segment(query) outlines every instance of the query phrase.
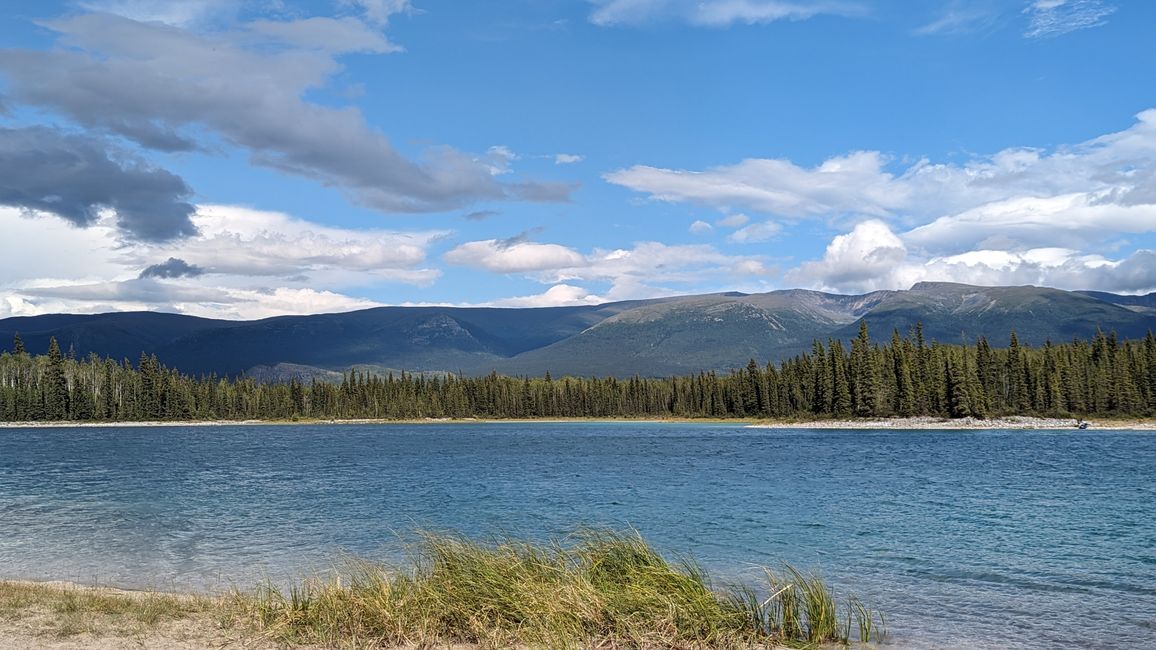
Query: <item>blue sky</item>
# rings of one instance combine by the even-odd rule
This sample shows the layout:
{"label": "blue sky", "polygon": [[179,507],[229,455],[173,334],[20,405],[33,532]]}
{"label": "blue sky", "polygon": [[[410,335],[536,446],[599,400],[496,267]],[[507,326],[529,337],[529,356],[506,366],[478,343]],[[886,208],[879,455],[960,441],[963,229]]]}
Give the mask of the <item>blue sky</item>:
{"label": "blue sky", "polygon": [[723,290],[761,291],[801,287],[848,293],[903,288],[921,280],[1156,292],[1156,163],[1155,4],[1120,0],[830,0],[512,0],[485,3],[426,0],[69,0],[5,4],[0,10],[0,273],[0,316],[148,308],[232,319],[341,310],[384,304],[562,305]]}

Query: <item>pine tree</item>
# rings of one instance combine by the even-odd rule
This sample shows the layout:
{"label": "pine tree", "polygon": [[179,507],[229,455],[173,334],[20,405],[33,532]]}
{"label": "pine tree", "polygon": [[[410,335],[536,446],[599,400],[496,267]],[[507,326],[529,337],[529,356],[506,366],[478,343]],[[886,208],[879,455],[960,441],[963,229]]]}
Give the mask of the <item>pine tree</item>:
{"label": "pine tree", "polygon": [[26,353],[25,347],[19,332],[15,332],[13,339],[13,345],[12,352],[14,355],[18,355]]}
{"label": "pine tree", "polygon": [[852,399],[856,415],[864,417],[878,414],[878,383],[876,374],[876,366],[869,338],[868,329],[865,319],[860,324],[858,336],[852,342],[851,370],[852,386]]}

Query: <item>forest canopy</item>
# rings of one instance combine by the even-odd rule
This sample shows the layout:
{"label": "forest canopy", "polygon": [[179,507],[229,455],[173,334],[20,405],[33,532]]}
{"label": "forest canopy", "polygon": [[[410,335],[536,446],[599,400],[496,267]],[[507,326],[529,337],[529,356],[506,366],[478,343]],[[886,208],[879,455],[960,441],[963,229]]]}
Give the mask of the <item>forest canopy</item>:
{"label": "forest canopy", "polygon": [[0,353],[0,421],[136,421],[354,419],[617,417],[756,418],[930,416],[979,418],[1002,415],[1085,416],[1148,416],[1156,414],[1156,341],[1151,332],[1141,341],[1121,341],[1113,334],[1098,333],[1093,339],[1031,347],[1021,345],[1013,332],[1005,348],[993,348],[984,337],[969,345],[927,344],[919,325],[904,337],[896,330],[886,343],[871,341],[865,324],[848,346],[841,340],[815,341],[811,351],[776,364],[750,361],[744,369],[662,378],[511,377],[494,374],[478,377],[423,373],[380,376],[350,370],[340,383],[295,380],[265,384],[249,378],[193,377],[163,365],[156,357],[142,354],[136,363],[97,358],[72,359],[53,339],[46,355],[29,355],[17,335],[10,351]]}

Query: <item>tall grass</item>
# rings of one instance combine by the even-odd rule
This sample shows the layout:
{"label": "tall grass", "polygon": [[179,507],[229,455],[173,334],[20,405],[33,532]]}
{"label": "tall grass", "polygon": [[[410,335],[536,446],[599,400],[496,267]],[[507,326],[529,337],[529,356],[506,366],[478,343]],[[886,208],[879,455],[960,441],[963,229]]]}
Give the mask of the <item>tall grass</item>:
{"label": "tall grass", "polygon": [[489,647],[522,646],[573,647],[746,647],[778,644],[811,645],[881,640],[884,621],[855,598],[839,604],[834,593],[818,576],[787,566],[782,576],[767,570],[765,585],[716,586],[694,562],[670,563],[637,534],[601,530],[584,532],[566,541],[537,544],[509,539],[484,544],[454,535],[422,535],[408,550],[408,561],[396,568],[357,560],[331,580],[309,580],[284,590],[268,586],[255,593],[233,595],[228,606],[235,615],[282,643],[413,645],[468,643]]}

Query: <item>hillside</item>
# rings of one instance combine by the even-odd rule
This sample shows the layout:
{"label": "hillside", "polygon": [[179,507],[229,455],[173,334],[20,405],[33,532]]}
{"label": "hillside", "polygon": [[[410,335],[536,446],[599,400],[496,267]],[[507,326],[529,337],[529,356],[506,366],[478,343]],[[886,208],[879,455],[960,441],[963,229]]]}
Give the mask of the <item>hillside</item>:
{"label": "hillside", "polygon": [[851,338],[865,319],[875,338],[889,337],[893,328],[905,332],[921,321],[927,339],[953,343],[985,336],[1001,346],[1013,329],[1029,345],[1092,336],[1099,329],[1116,332],[1123,338],[1139,338],[1156,325],[1153,296],[1131,296],[1030,287],[982,287],[944,283],[920,283],[906,291],[884,291],[848,296],[792,289],[761,294],[724,293],[573,307],[522,309],[433,307],[385,307],[345,313],[271,318],[255,321],[222,321],[159,313],[116,313],[92,315],[53,315],[0,319],[0,341],[8,342],[17,331],[31,352],[44,352],[51,336],[79,357],[90,353],[135,361],[141,352],[157,355],[164,363],[193,374],[250,375],[266,381],[292,376],[328,378],[351,366],[433,372],[578,375],[654,376],[741,367],[750,359],[778,361],[810,348],[813,339]]}

